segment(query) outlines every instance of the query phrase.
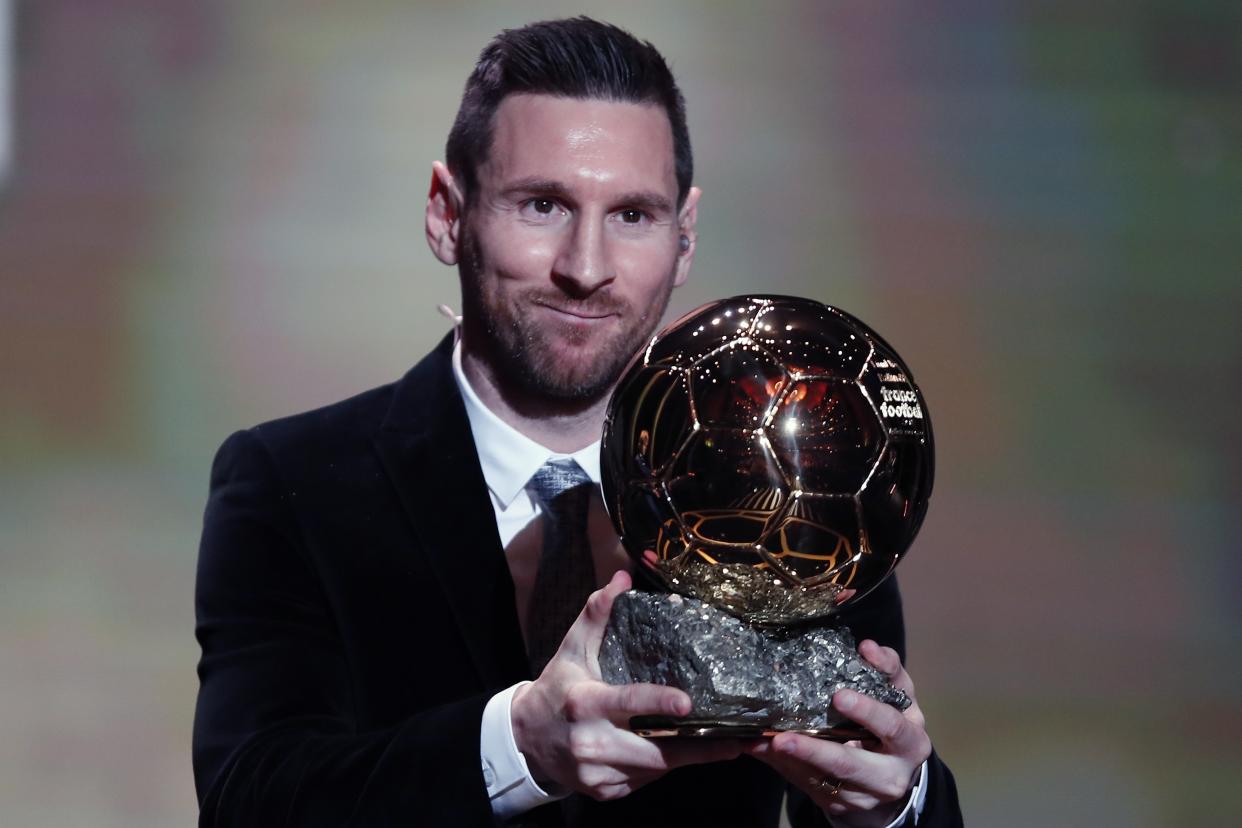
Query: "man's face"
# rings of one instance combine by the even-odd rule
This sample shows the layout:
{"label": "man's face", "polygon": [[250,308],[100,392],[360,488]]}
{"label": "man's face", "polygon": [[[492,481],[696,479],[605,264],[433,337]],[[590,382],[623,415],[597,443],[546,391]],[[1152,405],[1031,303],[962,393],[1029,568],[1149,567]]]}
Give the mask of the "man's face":
{"label": "man's face", "polygon": [[463,218],[460,261],[467,345],[490,363],[501,381],[518,383],[523,392],[566,400],[594,400],[606,393],[634,352],[646,341],[663,314],[672,288],[684,281],[691,257],[679,249],[679,236],[693,227],[695,190],[679,213],[671,131],[665,111],[656,106],[522,94],[507,97],[497,110],[489,159],[478,171],[478,196]]}

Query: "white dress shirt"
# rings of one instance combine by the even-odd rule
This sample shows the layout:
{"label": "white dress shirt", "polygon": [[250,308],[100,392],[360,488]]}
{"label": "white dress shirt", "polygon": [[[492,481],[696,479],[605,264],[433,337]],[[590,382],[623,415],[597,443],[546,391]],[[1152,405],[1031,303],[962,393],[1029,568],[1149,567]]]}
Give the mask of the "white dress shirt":
{"label": "white dress shirt", "polygon": [[[568,455],[553,452],[517,431],[488,409],[470,386],[461,365],[461,341],[456,342],[452,356],[453,373],[461,393],[513,581],[519,622],[524,626],[542,544],[539,507],[525,489],[531,478],[549,459],[573,458],[598,488],[600,480],[600,442]],[[481,722],[480,745],[482,772],[495,816],[505,820],[545,803],[567,796],[569,792],[544,790],[533,779],[513,737],[510,706],[514,694],[524,681],[498,693],[486,705]],[[595,563],[597,587],[605,585],[617,569],[629,566],[629,559],[622,549],[598,495],[592,498],[588,518],[588,534]],[[917,821],[925,796],[927,768],[924,763],[917,783],[901,815],[889,827],[900,825],[913,810]]]}

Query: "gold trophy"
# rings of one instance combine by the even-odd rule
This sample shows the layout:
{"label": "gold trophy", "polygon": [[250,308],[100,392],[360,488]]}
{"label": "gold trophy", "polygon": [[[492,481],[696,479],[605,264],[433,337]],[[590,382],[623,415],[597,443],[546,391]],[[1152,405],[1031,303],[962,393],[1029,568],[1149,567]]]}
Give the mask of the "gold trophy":
{"label": "gold trophy", "polygon": [[846,686],[904,709],[911,701],[857,654],[850,631],[834,625],[834,616],[878,586],[904,557],[924,518],[933,483],[933,434],[921,393],[895,350],[863,323],[839,309],[804,298],[744,295],[704,305],[661,331],[629,365],[609,403],[602,446],[604,502],[644,587],[617,598],[600,656],[601,671],[610,683],[646,681],[681,687],[695,704],[688,718],[638,717],[631,728],[647,736],[752,736],[792,730],[842,741],[870,736],[830,708],[832,694]]}

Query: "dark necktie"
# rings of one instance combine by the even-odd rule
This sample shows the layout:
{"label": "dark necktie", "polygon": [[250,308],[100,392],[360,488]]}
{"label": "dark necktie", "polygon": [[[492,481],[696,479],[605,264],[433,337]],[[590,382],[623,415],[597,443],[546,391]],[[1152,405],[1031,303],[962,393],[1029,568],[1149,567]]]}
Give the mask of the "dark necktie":
{"label": "dark necktie", "polygon": [[595,572],[587,531],[587,514],[594,485],[588,476],[573,459],[548,460],[533,476],[527,487],[529,493],[542,509],[543,542],[541,556],[527,614],[528,649],[533,675],[537,676],[555,653],[565,634],[584,606],[587,598],[595,588]]}

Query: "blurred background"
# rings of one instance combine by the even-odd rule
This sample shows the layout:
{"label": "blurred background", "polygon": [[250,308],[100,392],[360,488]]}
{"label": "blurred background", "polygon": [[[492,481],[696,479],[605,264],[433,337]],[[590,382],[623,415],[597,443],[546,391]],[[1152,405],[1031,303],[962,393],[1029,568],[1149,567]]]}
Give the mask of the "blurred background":
{"label": "blurred background", "polygon": [[902,568],[913,673],[937,748],[955,770],[970,825],[1217,826],[1241,824],[1242,716],[1238,597],[1242,450],[1236,424],[1242,396],[1242,6],[1226,2],[633,3],[287,2],[132,0],[0,0],[0,492],[0,814],[7,825],[173,826],[196,819],[188,743],[196,688],[191,588],[212,453],[232,430],[328,402],[401,376],[448,328],[435,305],[459,305],[455,273],[431,259],[420,229],[426,189],[475,55],[497,30],[538,18],[588,12],[649,37],[671,60],[687,97],[702,198],[696,270],[669,313],[744,290],[801,294],[841,305],[871,323],[903,353],[925,391],[937,431],[939,479],[925,531]]}

